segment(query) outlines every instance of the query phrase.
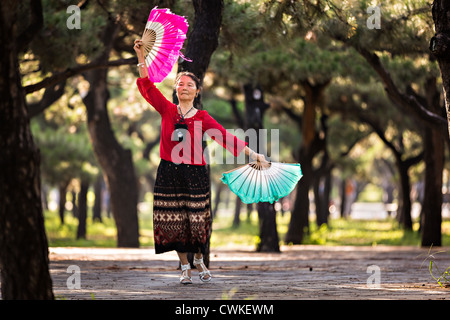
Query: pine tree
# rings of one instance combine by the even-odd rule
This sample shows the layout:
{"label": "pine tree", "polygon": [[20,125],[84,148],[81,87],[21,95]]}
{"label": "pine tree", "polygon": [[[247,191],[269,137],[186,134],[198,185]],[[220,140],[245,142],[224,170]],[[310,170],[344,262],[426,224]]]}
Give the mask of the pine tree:
{"label": "pine tree", "polygon": [[29,24],[24,32],[19,34],[17,29],[19,19],[19,3],[15,1],[2,1],[0,5],[0,36],[3,47],[0,53],[0,94],[2,98],[0,102],[0,146],[2,151],[0,157],[0,251],[1,291],[3,299],[53,299],[52,282],[49,271],[48,246],[44,225],[41,197],[40,171],[39,167],[40,161],[39,151],[36,147],[31,134],[28,115],[25,100],[25,95],[21,82],[18,59],[19,53],[42,26],[42,10],[40,1],[30,1],[30,9],[27,13]]}

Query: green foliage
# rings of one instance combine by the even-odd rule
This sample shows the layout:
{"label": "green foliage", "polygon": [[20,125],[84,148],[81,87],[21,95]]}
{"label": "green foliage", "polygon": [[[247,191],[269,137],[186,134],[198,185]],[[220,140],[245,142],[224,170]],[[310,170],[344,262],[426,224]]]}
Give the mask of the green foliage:
{"label": "green foliage", "polygon": [[[223,26],[220,35],[220,46],[233,54],[244,55],[251,53],[254,45],[263,40],[265,36],[264,31],[265,25],[263,16],[259,11],[260,4],[256,1],[239,2],[231,0],[224,0],[224,10],[222,18],[222,24]],[[220,54],[221,50],[215,53]]]}
{"label": "green foliage", "polygon": [[440,251],[432,253],[431,254],[432,247],[430,247],[427,257],[424,259],[424,263],[428,261],[429,259],[428,269],[429,267],[429,272],[432,278],[442,287],[450,287],[450,266],[446,269],[443,272],[441,268],[442,266],[436,261],[438,260],[436,255],[439,254],[445,253],[445,251]]}
{"label": "green foliage", "polygon": [[407,0],[399,0],[384,1],[380,4],[381,22],[381,29],[371,29],[367,27],[367,20],[370,15],[367,11],[368,7],[374,5],[373,1],[359,0],[348,0],[336,2],[328,1],[332,10],[324,11],[325,19],[320,20],[320,28],[326,33],[335,38],[346,39],[356,46],[365,48],[369,50],[385,50],[394,54],[398,54],[403,55],[407,54],[428,53],[428,42],[434,32],[431,16],[431,12],[428,1],[422,0],[413,1]]}
{"label": "green foliage", "polygon": [[63,127],[53,128],[50,126],[41,126],[34,121],[31,127],[35,141],[41,152],[41,173],[46,182],[53,185],[58,185],[61,183],[67,183],[76,178],[84,180],[93,181],[99,172],[88,137],[86,132],[70,133]]}
{"label": "green foliage", "polygon": [[100,14],[97,8],[93,6],[87,6],[87,8],[82,10],[81,17],[81,29],[71,29],[67,28],[67,20],[70,15],[66,11],[70,3],[64,2],[57,0],[46,0],[42,1],[44,20],[44,25],[37,36],[32,41],[30,48],[36,57],[40,62],[43,74],[75,66],[83,56],[92,59],[101,52],[102,46],[100,38],[102,28],[107,23],[104,15]]}

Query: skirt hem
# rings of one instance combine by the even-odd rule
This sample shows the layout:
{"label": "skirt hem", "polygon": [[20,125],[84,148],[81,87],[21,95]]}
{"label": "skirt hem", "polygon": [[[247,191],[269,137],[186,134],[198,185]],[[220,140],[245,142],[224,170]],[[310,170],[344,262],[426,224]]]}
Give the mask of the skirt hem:
{"label": "skirt hem", "polygon": [[206,245],[202,244],[198,244],[196,245],[194,244],[188,245],[181,243],[170,243],[166,245],[155,245],[155,252],[156,254],[160,254],[172,251],[176,251],[182,253],[197,253],[200,251],[204,256],[206,253]]}

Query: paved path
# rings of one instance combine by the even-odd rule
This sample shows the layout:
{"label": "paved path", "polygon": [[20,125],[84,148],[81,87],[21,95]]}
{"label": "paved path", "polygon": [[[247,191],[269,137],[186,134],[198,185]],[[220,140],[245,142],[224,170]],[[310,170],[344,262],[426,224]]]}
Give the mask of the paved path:
{"label": "paved path", "polygon": [[[214,280],[210,283],[201,283],[197,275],[197,271],[193,271],[193,285],[181,286],[178,281],[179,275],[177,257],[174,252],[155,256],[154,249],[50,248],[51,270],[55,295],[59,299],[82,299],[168,300],[181,299],[179,300],[262,299],[282,300],[291,299],[314,299],[349,300],[372,299],[433,300],[450,299],[450,288],[441,288],[432,278],[428,270],[428,263],[424,261],[429,250],[415,247],[378,246],[374,247],[335,247],[303,245],[299,246],[282,247],[282,253],[254,253],[250,247],[245,250],[212,249],[210,269]],[[450,266],[450,248],[440,248],[443,252],[435,255],[438,266],[444,270]],[[69,289],[67,283],[72,284],[80,283],[80,289]],[[68,271],[70,266],[81,273]],[[378,286],[376,281],[377,275],[379,280]]]}

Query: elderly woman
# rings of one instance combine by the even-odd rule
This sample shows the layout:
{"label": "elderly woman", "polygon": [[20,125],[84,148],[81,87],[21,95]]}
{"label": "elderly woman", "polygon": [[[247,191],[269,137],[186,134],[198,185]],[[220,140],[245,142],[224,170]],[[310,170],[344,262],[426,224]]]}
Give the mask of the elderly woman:
{"label": "elderly woman", "polygon": [[180,259],[182,273],[179,283],[186,284],[192,283],[190,266],[187,256],[188,251],[194,253],[194,263],[199,272],[200,281],[206,282],[211,280],[211,274],[203,262],[207,241],[210,234],[211,220],[209,194],[210,184],[202,147],[203,133],[212,130],[220,132],[221,138],[216,134],[212,137],[236,157],[243,151],[251,158],[258,161],[266,161],[264,156],[256,153],[247,147],[247,143],[230,134],[204,110],[197,109],[194,102],[200,91],[200,81],[194,74],[187,72],[182,72],[176,77],[175,88],[179,103],[176,105],[166,99],[148,78],[148,72],[145,66],[141,40],[137,39],[133,48],[137,53],[140,78],[137,79],[137,85],[141,94],[158,112],[161,116],[160,164],[158,168],[154,190],[153,219],[155,250],[157,254],[169,251],[176,250]]}

